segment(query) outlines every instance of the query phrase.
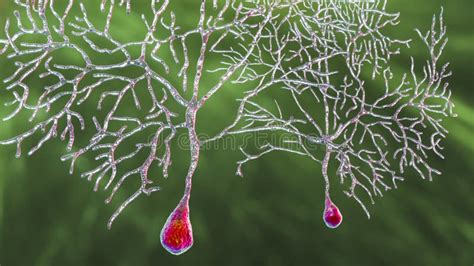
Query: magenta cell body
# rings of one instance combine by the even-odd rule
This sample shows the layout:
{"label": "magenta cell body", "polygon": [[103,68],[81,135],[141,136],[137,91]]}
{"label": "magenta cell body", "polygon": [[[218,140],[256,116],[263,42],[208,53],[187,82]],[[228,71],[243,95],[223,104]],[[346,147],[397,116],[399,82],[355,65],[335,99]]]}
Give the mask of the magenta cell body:
{"label": "magenta cell body", "polygon": [[337,206],[331,201],[329,197],[327,197],[325,203],[325,208],[323,216],[324,221],[327,227],[332,228],[336,228],[342,223],[343,217]]}
{"label": "magenta cell body", "polygon": [[188,201],[182,201],[171,214],[168,219],[161,232],[161,242],[164,248],[169,252],[174,255],[178,255],[182,254],[191,248],[193,244],[193,239],[192,226],[190,221],[189,212],[189,206]]}

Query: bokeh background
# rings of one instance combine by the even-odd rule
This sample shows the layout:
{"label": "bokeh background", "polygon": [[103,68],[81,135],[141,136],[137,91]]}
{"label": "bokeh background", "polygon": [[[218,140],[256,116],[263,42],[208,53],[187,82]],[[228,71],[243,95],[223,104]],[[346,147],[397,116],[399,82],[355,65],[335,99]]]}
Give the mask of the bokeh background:
{"label": "bokeh background", "polygon": [[[195,243],[190,251],[178,257],[169,254],[160,246],[159,233],[168,215],[180,198],[183,186],[183,170],[187,164],[186,157],[174,159],[174,173],[168,180],[160,180],[163,191],[137,201],[123,213],[110,232],[105,228],[106,222],[116,206],[106,206],[103,201],[108,194],[92,192],[92,185],[76,175],[68,175],[68,165],[58,159],[64,152],[64,144],[57,141],[50,143],[33,157],[14,158],[14,147],[0,147],[0,266],[97,265],[229,266],[330,265],[474,265],[474,97],[474,29],[474,2],[470,0],[436,0],[424,1],[398,0],[389,2],[389,10],[401,12],[401,25],[388,33],[415,39],[417,34],[412,30],[415,25],[427,30],[432,16],[444,6],[450,41],[442,60],[449,60],[454,74],[450,79],[458,118],[447,120],[445,124],[451,133],[445,142],[445,160],[433,158],[433,164],[444,173],[430,182],[413,175],[408,177],[396,190],[389,191],[370,208],[372,217],[369,221],[355,201],[346,198],[342,193],[334,193],[333,197],[344,214],[344,223],[335,231],[325,227],[321,218],[323,207],[323,185],[319,166],[307,160],[287,154],[275,153],[246,166],[244,178],[235,176],[235,163],[242,155],[237,151],[204,151],[196,177],[191,204]],[[225,107],[225,99],[230,100],[232,96],[223,95],[222,101],[213,103],[206,110],[208,116],[199,118],[202,127],[229,120],[234,111]],[[197,0],[181,0],[174,3],[178,17],[188,18],[197,17]],[[137,15],[149,5],[138,6],[141,1],[135,1],[134,15],[115,18],[125,27],[122,34],[134,34]],[[27,125],[25,121],[18,120],[0,124],[0,140],[12,136]],[[0,28],[4,28],[6,17],[11,17],[15,7],[12,0],[0,0]],[[0,78],[4,78],[10,66],[3,56],[0,60]],[[424,50],[414,49],[410,55],[424,59]],[[7,93],[2,89],[0,93],[0,102],[4,102]],[[407,65],[401,59],[397,67],[406,69]],[[5,115],[8,111],[1,106],[0,115]],[[78,168],[85,167],[92,162],[83,162]]]}

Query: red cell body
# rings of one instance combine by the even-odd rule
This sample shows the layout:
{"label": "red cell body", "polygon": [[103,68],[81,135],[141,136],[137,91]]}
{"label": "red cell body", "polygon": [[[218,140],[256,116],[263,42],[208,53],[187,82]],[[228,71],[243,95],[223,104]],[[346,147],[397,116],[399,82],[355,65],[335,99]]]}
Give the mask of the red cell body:
{"label": "red cell body", "polygon": [[337,206],[331,201],[329,197],[327,197],[325,203],[325,208],[323,216],[324,221],[327,227],[332,228],[336,228],[342,223],[343,217]]}
{"label": "red cell body", "polygon": [[172,212],[161,232],[161,242],[164,248],[169,252],[174,255],[179,255],[185,252],[190,249],[193,244],[193,237],[192,228],[189,216],[189,206],[187,202],[179,204],[176,209]]}

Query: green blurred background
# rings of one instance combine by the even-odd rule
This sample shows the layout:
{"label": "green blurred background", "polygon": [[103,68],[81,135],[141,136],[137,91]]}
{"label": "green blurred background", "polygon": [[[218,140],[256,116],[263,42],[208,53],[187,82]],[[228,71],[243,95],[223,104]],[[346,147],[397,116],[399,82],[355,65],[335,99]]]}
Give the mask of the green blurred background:
{"label": "green blurred background", "polygon": [[[444,5],[449,41],[443,60],[449,60],[454,74],[450,79],[459,118],[447,120],[445,124],[451,133],[444,143],[446,160],[433,158],[433,164],[444,173],[430,182],[411,175],[395,190],[389,191],[370,208],[372,217],[369,221],[355,201],[346,198],[341,192],[335,192],[333,198],[344,214],[344,223],[336,230],[327,229],[321,219],[323,207],[323,185],[319,167],[308,160],[278,152],[246,166],[246,178],[235,177],[235,161],[241,158],[239,151],[204,151],[195,180],[191,206],[195,243],[190,251],[178,257],[169,254],[160,246],[159,233],[169,213],[180,199],[183,187],[183,170],[186,166],[186,157],[174,158],[174,171],[169,179],[158,181],[164,189],[148,198],[141,198],[130,206],[119,218],[111,232],[104,226],[116,206],[107,206],[102,202],[108,194],[92,192],[92,185],[76,175],[68,175],[68,165],[59,161],[59,156],[64,153],[64,144],[56,140],[49,144],[33,157],[14,158],[14,147],[0,147],[0,266],[53,265],[193,265],[206,266],[297,265],[474,265],[474,259],[474,94],[472,86],[474,82],[474,5],[472,0],[447,1],[437,0],[423,1],[399,0],[389,2],[389,11],[401,11],[401,25],[388,33],[415,39],[413,27],[428,28],[432,16]],[[199,118],[202,128],[229,121],[235,111],[225,106],[233,97],[231,92],[205,109],[208,115]],[[196,18],[198,0],[175,1],[177,17]],[[127,28],[125,34],[135,34],[138,13],[149,5],[138,6],[140,1],[135,1],[135,11],[131,16],[121,16],[116,20]],[[26,126],[24,121],[16,121],[0,124],[0,140],[10,137]],[[14,7],[13,1],[0,0],[0,28],[4,27],[6,17],[11,17]],[[0,78],[4,78],[10,66],[3,56],[0,60]],[[78,165],[81,169],[92,165],[90,161]],[[1,103],[7,94],[2,88],[0,95]],[[2,116],[9,112],[2,107],[0,111]],[[399,68],[407,68],[400,63]]]}

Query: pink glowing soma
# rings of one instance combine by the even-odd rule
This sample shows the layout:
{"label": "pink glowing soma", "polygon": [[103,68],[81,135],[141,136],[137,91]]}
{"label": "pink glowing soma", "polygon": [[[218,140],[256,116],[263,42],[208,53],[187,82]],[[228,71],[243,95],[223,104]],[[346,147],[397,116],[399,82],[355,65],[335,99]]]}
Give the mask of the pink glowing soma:
{"label": "pink glowing soma", "polygon": [[160,238],[162,246],[169,252],[174,255],[178,255],[182,254],[191,248],[193,244],[193,237],[192,226],[190,221],[189,212],[189,202],[187,199],[183,199],[178,205],[168,218],[161,232]]}
{"label": "pink glowing soma", "polygon": [[325,204],[325,209],[323,215],[323,219],[327,227],[332,228],[336,228],[342,223],[343,217],[340,211],[337,206],[333,203],[329,197],[326,197]]}

